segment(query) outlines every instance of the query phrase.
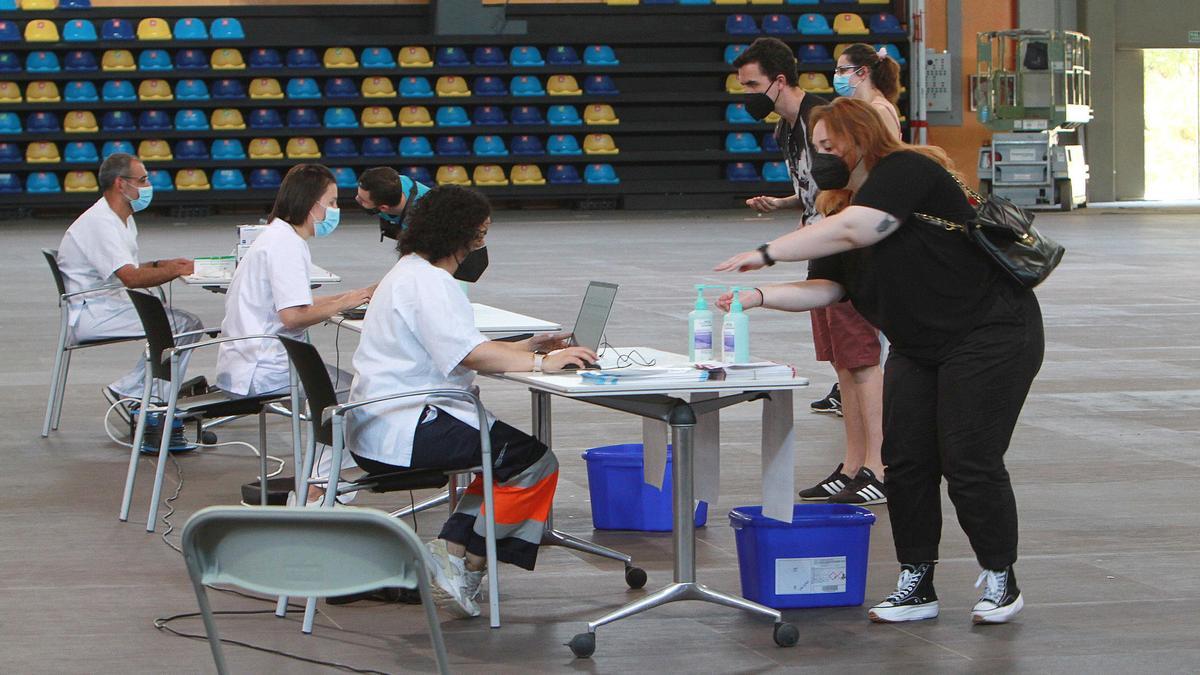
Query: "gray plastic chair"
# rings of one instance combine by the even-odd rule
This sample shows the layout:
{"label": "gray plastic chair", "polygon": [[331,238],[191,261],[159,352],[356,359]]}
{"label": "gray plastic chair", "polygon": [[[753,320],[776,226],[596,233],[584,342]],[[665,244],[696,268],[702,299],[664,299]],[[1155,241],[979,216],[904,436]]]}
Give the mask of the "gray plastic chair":
{"label": "gray plastic chair", "polygon": [[197,598],[218,674],[228,673],[205,585],[227,584],[267,595],[310,597],[324,597],[357,593],[381,587],[417,587],[422,600],[440,674],[449,672],[448,659],[431,591],[427,569],[431,565],[422,542],[407,525],[375,509],[299,509],[283,507],[213,507],[204,508],[189,519],[182,532],[182,549]]}

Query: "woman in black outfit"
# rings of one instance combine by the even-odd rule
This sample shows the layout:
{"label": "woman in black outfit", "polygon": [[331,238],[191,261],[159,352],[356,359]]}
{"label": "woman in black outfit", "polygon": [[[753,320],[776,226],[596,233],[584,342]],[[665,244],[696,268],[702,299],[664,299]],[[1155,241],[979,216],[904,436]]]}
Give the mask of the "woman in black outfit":
{"label": "woman in black outfit", "polygon": [[[843,98],[813,112],[813,141],[819,152],[833,154],[846,165],[846,172],[822,172],[823,190],[847,187],[857,192],[851,205],[841,213],[729,259],[717,271],[750,271],[782,261],[810,260],[808,280],[741,292],[742,305],[803,312],[848,298],[863,316],[882,330],[892,344],[885,369],[883,459],[893,537],[901,570],[896,592],[869,610],[869,618],[880,623],[935,618],[939,608],[932,581],[942,526],[940,480],[944,476],[960,522],[983,570],[976,585],[987,585],[972,613],[974,623],[1001,623],[1010,620],[1024,605],[1013,570],[1018,542],[1016,503],[1003,457],[1030,386],[1042,363],[1044,340],[1040,309],[1034,294],[1009,280],[964,234],[924,222],[914,214],[928,214],[962,224],[974,211],[951,171],[951,163],[941,149],[898,142],[875,111],[862,101]],[[728,294],[718,302],[724,308],[732,297]]]}

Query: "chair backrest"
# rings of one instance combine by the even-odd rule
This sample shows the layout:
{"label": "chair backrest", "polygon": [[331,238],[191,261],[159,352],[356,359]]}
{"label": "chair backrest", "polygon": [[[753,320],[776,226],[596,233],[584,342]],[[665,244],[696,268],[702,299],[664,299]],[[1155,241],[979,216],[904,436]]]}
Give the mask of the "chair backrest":
{"label": "chair backrest", "polygon": [[281,336],[280,339],[299,378],[307,399],[309,414],[310,433],[318,444],[332,445],[332,422],[322,423],[322,416],[325,409],[338,404],[335,391],[324,363],[317,349],[309,343]]}
{"label": "chair backrest", "polygon": [[168,316],[159,298],[144,292],[129,289],[127,293],[137,312],[142,323],[150,354],[150,365],[152,377],[166,381],[171,381],[169,363],[163,363],[163,352],[168,349],[173,349],[175,345],[172,330]]}
{"label": "chair backrest", "polygon": [[65,284],[63,276],[57,262],[57,255],[58,251],[55,249],[47,249],[43,248],[42,252],[50,268],[60,297],[66,294]]}

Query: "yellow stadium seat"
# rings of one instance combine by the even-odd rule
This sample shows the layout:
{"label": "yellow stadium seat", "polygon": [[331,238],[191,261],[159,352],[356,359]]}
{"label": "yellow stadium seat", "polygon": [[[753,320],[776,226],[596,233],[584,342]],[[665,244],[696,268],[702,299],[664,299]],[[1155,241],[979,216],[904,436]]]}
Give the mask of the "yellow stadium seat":
{"label": "yellow stadium seat", "polygon": [[444,185],[448,184],[469,186],[471,183],[466,170],[462,165],[444,165],[438,168],[435,181],[439,185]]}
{"label": "yellow stadium seat", "polygon": [[550,77],[546,86],[548,94],[554,96],[577,95],[581,95],[582,91],[579,86],[575,78],[571,75],[560,74]]}
{"label": "yellow stadium seat", "polygon": [[294,137],[288,140],[286,150],[288,159],[313,159],[321,157],[321,153],[317,142],[312,137]]}
{"label": "yellow stadium seat", "polygon": [[99,188],[95,174],[91,171],[81,170],[75,170],[67,173],[64,180],[64,190],[67,192],[98,192]]}
{"label": "yellow stadium seat", "polygon": [[833,93],[834,91],[825,74],[813,72],[807,72],[799,74],[799,84],[804,91],[821,94]]}
{"label": "yellow stadium seat", "polygon": [[333,47],[325,49],[323,61],[326,68],[355,68],[359,67],[359,63],[353,50],[345,47]]}
{"label": "yellow stadium seat", "polygon": [[422,106],[406,106],[399,111],[399,123],[401,127],[424,127],[433,126],[434,123],[429,113],[428,109]]}
{"label": "yellow stadium seat", "polygon": [[139,23],[137,29],[137,36],[139,40],[168,40],[172,39],[171,31],[168,23],[164,20],[160,18],[144,18]]}
{"label": "yellow stadium seat", "polygon": [[102,69],[105,71],[129,71],[136,70],[136,65],[132,53],[128,50],[119,49],[105,51],[101,60]]}
{"label": "yellow stadium seat", "polygon": [[56,9],[57,4],[57,0],[21,0],[19,3],[21,9],[28,11],[44,11]]}
{"label": "yellow stadium seat", "polygon": [[211,125],[213,129],[230,130],[243,130],[247,128],[242,114],[239,109],[229,108],[222,108],[214,111],[211,116]]}
{"label": "yellow stadium seat", "polygon": [[170,146],[165,140],[152,139],[150,140],[142,140],[138,146],[138,158],[144,162],[149,161],[169,161],[173,159],[173,154]]}
{"label": "yellow stadium seat", "polygon": [[49,103],[61,101],[61,97],[56,83],[51,81],[35,81],[28,83],[26,91],[26,98],[28,102]]}
{"label": "yellow stadium seat", "polygon": [[26,163],[57,163],[61,161],[61,157],[56,144],[52,142],[32,142],[28,144],[26,151]]}
{"label": "yellow stadium seat", "polygon": [[774,124],[778,123],[781,117],[777,112],[772,111],[763,121],[770,124]]}
{"label": "yellow stadium seat", "polygon": [[834,48],[833,57],[836,62],[845,50],[852,46],[852,43],[840,43]]}
{"label": "yellow stadium seat", "polygon": [[544,185],[546,181],[537,165],[525,164],[518,164],[513,167],[511,171],[511,180],[514,185]]}
{"label": "yellow stadium seat", "polygon": [[607,134],[588,134],[584,140],[583,147],[585,154],[617,154],[619,151],[615,144],[611,135]]}
{"label": "yellow stadium seat", "polygon": [[379,128],[392,128],[397,126],[396,121],[390,109],[383,106],[371,106],[364,109],[361,116],[362,127]]}
{"label": "yellow stadium seat", "polygon": [[19,103],[23,101],[23,96],[19,86],[16,82],[6,81],[0,83],[0,103]]}
{"label": "yellow stadium seat", "polygon": [[639,4],[640,0],[605,0],[605,4],[611,6],[633,6]]}
{"label": "yellow stadium seat", "polygon": [[863,22],[862,17],[857,14],[849,13],[841,13],[834,18],[833,27],[835,33],[841,35],[868,35],[870,32]]}
{"label": "yellow stadium seat", "polygon": [[616,115],[612,106],[608,104],[594,104],[586,107],[584,113],[584,121],[590,125],[615,125],[619,123],[619,119]]}
{"label": "yellow stadium seat", "polygon": [[24,37],[26,42],[58,42],[60,39],[58,30],[56,25],[53,21],[43,20],[35,20],[28,23],[25,28]]}
{"label": "yellow stadium seat", "polygon": [[98,127],[96,117],[91,111],[84,110],[82,111],[73,111],[68,114],[64,123],[64,131],[68,133],[93,133],[98,131]]}
{"label": "yellow stadium seat", "polygon": [[721,5],[743,5],[747,4],[746,0],[713,0],[714,4]]}
{"label": "yellow stadium seat", "polygon": [[243,70],[247,68],[242,54],[239,49],[226,48],[214,50],[210,60],[212,69],[217,70]]}
{"label": "yellow stadium seat", "polygon": [[476,186],[508,186],[509,182],[502,168],[498,165],[478,165],[473,172],[473,179]]}
{"label": "yellow stadium seat", "polygon": [[177,190],[210,190],[211,186],[205,171],[198,169],[184,169],[177,172],[175,178],[175,186]]}
{"label": "yellow stadium seat", "polygon": [[401,49],[399,55],[399,65],[403,68],[418,68],[433,67],[433,62],[427,49],[422,46],[406,46]]}
{"label": "yellow stadium seat", "polygon": [[249,89],[250,99],[280,99],[284,98],[284,94],[277,79],[273,78],[256,78],[251,83]]}
{"label": "yellow stadium seat", "polygon": [[859,4],[890,4],[890,0],[858,0]]}
{"label": "yellow stadium seat", "polygon": [[266,160],[275,159],[282,159],[283,157],[279,142],[273,138],[255,138],[250,141],[249,148],[249,159],[262,159]]}
{"label": "yellow stadium seat", "polygon": [[138,100],[145,100],[168,101],[174,98],[173,93],[169,84],[166,80],[160,79],[143,80],[139,85],[138,92]]}
{"label": "yellow stadium seat", "polygon": [[746,92],[739,80],[736,73],[730,73],[726,79],[726,92],[732,94],[745,94]]}
{"label": "yellow stadium seat", "polygon": [[782,0],[750,0],[750,5],[775,5],[784,4]]}
{"label": "yellow stadium seat", "polygon": [[390,78],[384,77],[372,77],[363,79],[362,90],[363,97],[374,98],[397,97],[397,93],[394,84]]}
{"label": "yellow stadium seat", "polygon": [[464,78],[453,76],[443,76],[438,79],[436,85],[436,91],[438,96],[447,97],[463,97],[472,95]]}

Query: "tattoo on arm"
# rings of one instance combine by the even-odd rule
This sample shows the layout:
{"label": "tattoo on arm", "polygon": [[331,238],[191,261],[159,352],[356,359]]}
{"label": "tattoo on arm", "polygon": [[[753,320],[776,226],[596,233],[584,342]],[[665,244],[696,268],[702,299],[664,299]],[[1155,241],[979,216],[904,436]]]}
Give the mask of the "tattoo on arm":
{"label": "tattoo on arm", "polygon": [[887,215],[876,225],[876,231],[882,234],[895,227],[899,224],[898,219],[891,215]]}

